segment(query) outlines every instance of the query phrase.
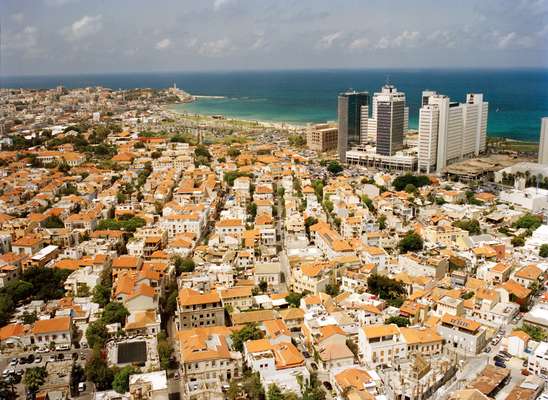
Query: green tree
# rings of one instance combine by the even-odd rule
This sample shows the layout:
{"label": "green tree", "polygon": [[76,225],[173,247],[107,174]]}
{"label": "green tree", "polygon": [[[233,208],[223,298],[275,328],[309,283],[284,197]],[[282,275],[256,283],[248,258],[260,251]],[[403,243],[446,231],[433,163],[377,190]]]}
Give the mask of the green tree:
{"label": "green tree", "polygon": [[207,159],[207,160],[211,160],[211,155],[209,151],[206,146],[202,145],[197,145],[194,152],[196,157],[203,157]]}
{"label": "green tree", "polygon": [[26,369],[25,374],[23,379],[23,383],[27,389],[28,389],[32,392],[36,392],[45,382],[46,378],[48,374],[45,367],[31,367]]}
{"label": "green tree", "polygon": [[395,324],[399,327],[405,327],[409,326],[410,322],[408,318],[403,317],[399,316],[392,316],[385,320],[385,324]]}
{"label": "green tree", "polygon": [[343,167],[342,166],[338,161],[332,161],[328,163],[327,170],[331,173],[335,175],[338,174],[343,171]]}
{"label": "green tree", "polygon": [[462,219],[464,220],[455,221],[452,225],[467,231],[472,235],[476,235],[481,233],[481,229],[479,221],[475,219]]}
{"label": "green tree", "polygon": [[425,175],[417,176],[409,173],[404,175],[399,176],[394,180],[392,184],[396,191],[400,191],[404,190],[408,184],[412,184],[415,188],[419,188],[430,184],[430,179]]}
{"label": "green tree", "polygon": [[315,217],[309,216],[305,219],[305,230],[308,237],[310,237],[310,227],[318,223],[318,221]]}
{"label": "green tree", "polygon": [[238,331],[234,331],[231,335],[232,340],[234,349],[241,352],[243,351],[243,345],[246,341],[251,340],[256,340],[262,338],[262,332],[255,323],[249,323],[251,324],[246,324],[243,328]]}
{"label": "green tree", "polygon": [[246,209],[247,213],[253,218],[254,220],[257,214],[257,206],[255,202],[251,202],[247,205]]}
{"label": "green tree", "polygon": [[340,290],[339,285],[333,284],[327,284],[325,289],[325,293],[331,296],[336,296],[339,294]]}
{"label": "green tree", "polygon": [[408,194],[415,193],[417,191],[417,187],[414,185],[410,183],[406,185],[404,189],[406,191],[404,192],[410,193]]}
{"label": "green tree", "polygon": [[123,394],[129,391],[129,379],[130,375],[134,374],[138,371],[132,366],[125,366],[116,373],[112,382],[112,388],[117,392]]}
{"label": "green tree", "polygon": [[543,329],[537,326],[529,324],[524,323],[520,328],[517,328],[517,330],[520,330],[528,334],[533,340],[538,341],[545,341],[547,337],[547,336]]}
{"label": "green tree", "polygon": [[38,319],[36,311],[34,311],[31,313],[27,312],[29,311],[24,311],[21,317],[22,322],[26,325],[30,325],[37,321]]}
{"label": "green tree", "polygon": [[401,253],[413,252],[423,250],[423,241],[422,237],[413,231],[409,231],[398,243],[398,247]]}
{"label": "green tree", "polygon": [[526,229],[532,232],[533,231],[537,229],[541,224],[542,226],[542,218],[538,216],[530,214],[526,214],[518,219],[513,225],[515,228],[519,228]]}
{"label": "green tree", "polygon": [[108,338],[108,331],[105,324],[102,320],[98,320],[89,324],[86,330],[86,337],[88,344],[90,348],[94,348],[97,346],[100,348],[104,347],[105,343]]}
{"label": "green tree", "polygon": [[399,300],[403,298],[406,294],[406,290],[404,284],[400,281],[395,280],[383,275],[374,274],[369,276],[367,280],[368,292],[377,295],[382,299],[387,300]]}
{"label": "green tree", "polygon": [[64,224],[62,220],[57,216],[49,216],[44,220],[43,224],[44,228],[50,229],[57,228],[64,228]]}
{"label": "green tree", "polygon": [[86,376],[88,380],[92,382],[96,385],[96,389],[100,391],[108,390],[112,387],[112,383],[114,378],[114,372],[108,366],[105,360],[101,356],[100,348],[94,348],[91,356],[86,364],[85,369]]}
{"label": "green tree", "polygon": [[239,149],[234,147],[230,147],[227,153],[230,157],[234,158],[238,157],[241,153],[241,151]]}
{"label": "green tree", "polygon": [[386,219],[387,219],[385,215],[383,214],[381,215],[380,215],[377,221],[379,226],[379,229],[382,230],[386,229]]}
{"label": "green tree", "polygon": [[99,304],[101,307],[105,307],[110,301],[111,295],[111,287],[105,286],[101,284],[97,284],[93,290],[93,296],[92,301]]}
{"label": "green tree", "polygon": [[106,324],[119,323],[124,324],[127,317],[131,314],[129,312],[123,304],[119,302],[109,302],[106,306],[103,312],[102,317],[102,321]]}
{"label": "green tree", "polygon": [[267,400],[284,400],[284,397],[280,388],[275,384],[271,384],[268,389],[267,394]]}
{"label": "green tree", "polygon": [[71,368],[70,379],[70,387],[71,395],[76,397],[79,393],[78,388],[78,384],[85,381],[85,372],[81,365],[75,362],[74,361]]}
{"label": "green tree", "polygon": [[525,240],[523,236],[516,236],[512,238],[511,241],[512,246],[517,247],[523,247],[525,244]]}
{"label": "green tree", "polygon": [[285,298],[286,301],[291,305],[298,308],[299,306],[300,308],[300,301],[303,296],[303,294],[302,293],[290,292],[289,293]]}
{"label": "green tree", "polygon": [[539,252],[539,256],[544,258],[548,257],[548,244],[544,244],[540,246]]}
{"label": "green tree", "polygon": [[173,260],[176,270],[177,274],[192,272],[194,271],[195,267],[195,263],[192,258],[185,258],[178,256],[174,256]]}
{"label": "green tree", "polygon": [[160,365],[162,369],[166,370],[170,369],[171,365],[171,358],[173,351],[172,347],[167,339],[165,332],[160,332],[157,336],[157,344],[158,342],[157,348],[160,360]]}

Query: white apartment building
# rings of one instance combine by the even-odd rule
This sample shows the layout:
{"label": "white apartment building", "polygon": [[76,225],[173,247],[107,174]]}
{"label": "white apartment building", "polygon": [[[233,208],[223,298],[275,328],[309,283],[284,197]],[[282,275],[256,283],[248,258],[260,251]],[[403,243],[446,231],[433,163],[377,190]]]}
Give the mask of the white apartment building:
{"label": "white apartment building", "polygon": [[483,101],[483,94],[467,94],[465,103],[451,102],[448,96],[442,95],[426,90],[423,94],[423,101],[419,116],[419,170],[425,172],[440,171],[449,164],[478,155],[485,150],[486,144],[487,118],[488,103]]}
{"label": "white apartment building", "polygon": [[397,365],[399,359],[406,359],[406,344],[402,337],[398,328],[394,323],[390,325],[372,325],[363,327],[358,334],[358,340],[359,351],[363,361],[365,361],[371,369],[382,364],[393,365]]}
{"label": "white apartment building", "polygon": [[538,164],[548,164],[548,117],[543,117],[541,120],[541,129],[540,138],[539,149]]}
{"label": "white apartment building", "polygon": [[530,354],[528,360],[528,370],[532,373],[548,381],[548,342],[541,342],[536,348],[533,354]]}

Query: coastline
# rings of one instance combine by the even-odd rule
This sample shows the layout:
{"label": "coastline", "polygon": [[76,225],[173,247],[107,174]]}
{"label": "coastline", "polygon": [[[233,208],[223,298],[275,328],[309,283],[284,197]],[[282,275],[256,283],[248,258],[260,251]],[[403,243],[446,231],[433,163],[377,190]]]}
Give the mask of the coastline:
{"label": "coastline", "polygon": [[[276,121],[260,120],[253,120],[249,119],[232,117],[221,114],[206,114],[187,112],[175,109],[174,106],[189,103],[171,103],[173,104],[168,104],[163,107],[165,110],[178,116],[196,116],[209,119],[213,121],[220,122],[224,121],[237,123],[240,122],[246,124],[254,124],[260,127],[267,128],[272,128],[280,130],[299,131],[305,130],[310,123],[300,124]],[[217,99],[227,97],[221,96],[203,96],[210,99],[214,98]],[[218,119],[213,117],[217,115],[220,115],[224,118]],[[191,96],[195,98],[199,98],[199,96]]]}

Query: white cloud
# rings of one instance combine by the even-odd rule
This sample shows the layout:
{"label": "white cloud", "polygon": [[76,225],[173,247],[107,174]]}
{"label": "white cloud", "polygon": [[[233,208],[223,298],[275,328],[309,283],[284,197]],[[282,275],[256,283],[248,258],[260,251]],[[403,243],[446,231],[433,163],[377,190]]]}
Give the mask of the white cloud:
{"label": "white cloud", "polygon": [[343,36],[342,32],[338,31],[324,36],[320,39],[316,45],[316,48],[321,49],[327,49],[332,47],[335,42]]}
{"label": "white cloud", "polygon": [[68,4],[71,3],[77,2],[79,0],[45,0],[45,3],[49,6],[63,6]]}
{"label": "white cloud", "polygon": [[531,48],[535,46],[535,39],[528,35],[522,35],[515,32],[510,32],[505,34],[501,34],[498,32],[494,32],[493,34],[495,41],[496,47],[499,49],[516,49]]}
{"label": "white cloud", "polygon": [[209,57],[217,57],[225,54],[232,50],[231,41],[227,38],[219,39],[219,40],[204,42],[200,47],[198,51],[201,55]]}
{"label": "white cloud", "polygon": [[102,21],[102,15],[92,16],[87,16],[87,15],[76,21],[67,27],[63,30],[65,37],[68,41],[73,41],[81,39],[87,37],[91,36],[99,32],[103,28]]}
{"label": "white cloud", "polygon": [[169,38],[165,38],[156,43],[155,48],[158,50],[164,50],[169,48],[172,44],[171,40]]}
{"label": "white cloud", "polygon": [[215,11],[219,11],[221,9],[225,6],[229,4],[232,0],[215,0],[213,6],[213,7]]}
{"label": "white cloud", "polygon": [[352,41],[347,47],[351,50],[363,50],[369,48],[370,44],[370,42],[368,38],[362,37],[363,38],[358,38]]}
{"label": "white cloud", "polygon": [[375,46],[376,49],[401,48],[407,48],[416,47],[418,40],[420,36],[420,33],[416,31],[409,31],[405,30],[400,34],[396,36],[391,38],[387,36],[381,37]]}
{"label": "white cloud", "polygon": [[437,30],[428,35],[427,40],[433,44],[445,48],[452,48],[456,47],[457,43],[457,36],[454,32],[448,31],[443,31]]}
{"label": "white cloud", "polygon": [[5,39],[2,45],[5,49],[20,50],[29,50],[33,48],[37,45],[37,37],[38,31],[36,27],[32,26],[26,26],[23,30],[16,32],[7,32]]}
{"label": "white cloud", "polygon": [[265,48],[268,44],[263,34],[259,34],[255,41],[250,47],[251,50],[259,50]]}

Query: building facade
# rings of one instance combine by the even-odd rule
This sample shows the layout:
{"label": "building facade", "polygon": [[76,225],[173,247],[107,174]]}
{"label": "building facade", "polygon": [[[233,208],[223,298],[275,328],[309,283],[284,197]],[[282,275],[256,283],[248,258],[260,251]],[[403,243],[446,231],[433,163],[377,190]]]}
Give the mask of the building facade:
{"label": "building facade", "polygon": [[368,92],[358,92],[354,91],[339,94],[338,99],[338,149],[339,157],[341,162],[346,162],[346,151],[353,145],[358,145],[367,139],[367,126],[363,126],[367,119],[362,119],[362,115],[368,115],[368,101],[369,97]]}

